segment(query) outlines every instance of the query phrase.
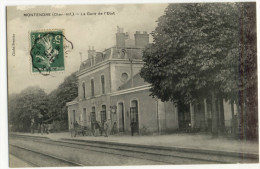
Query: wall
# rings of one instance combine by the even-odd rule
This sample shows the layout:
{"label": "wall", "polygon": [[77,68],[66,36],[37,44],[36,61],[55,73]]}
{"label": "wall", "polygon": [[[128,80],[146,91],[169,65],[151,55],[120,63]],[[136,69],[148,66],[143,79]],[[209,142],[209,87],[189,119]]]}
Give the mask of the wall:
{"label": "wall", "polygon": [[[114,92],[118,90],[120,86],[127,82],[131,77],[131,65],[129,61],[122,61],[121,63],[119,62],[111,63],[111,92]],[[140,72],[141,68],[143,67],[143,63],[141,62],[137,63],[133,63],[132,66],[133,72],[133,76]],[[128,74],[128,78],[127,80],[123,80],[121,77],[122,73],[126,73]]]}
{"label": "wall", "polygon": [[178,118],[178,114],[177,107],[172,103],[174,102],[166,102],[164,103],[165,109],[166,124],[166,128],[165,131],[168,132],[174,131],[179,128]]}
{"label": "wall", "polygon": [[160,132],[164,132],[166,129],[166,120],[165,107],[165,103],[160,100],[159,99],[157,104],[158,106],[158,116],[159,126],[159,130]]}
{"label": "wall", "polygon": [[[205,117],[208,117],[209,119],[213,118],[211,116],[211,104],[207,104],[207,116],[205,116],[205,106],[203,102],[201,102],[201,108],[202,109],[198,108],[198,105],[194,105],[195,126],[193,127],[202,129],[205,128],[208,121],[206,121]],[[223,100],[224,109],[224,113],[225,127],[231,127],[232,114],[231,111],[231,105],[230,103]],[[238,113],[237,112],[236,106],[234,103],[234,114]],[[207,124],[209,125],[211,124]],[[212,126],[208,126],[210,127]]]}
{"label": "wall", "polygon": [[177,130],[179,126],[178,123],[178,116],[177,109],[174,105],[173,102],[163,102],[159,100],[158,102],[158,106],[159,124],[159,128],[161,133],[169,132]]}
{"label": "wall", "polygon": [[[141,133],[143,127],[147,128],[147,132],[157,132],[158,127],[157,124],[157,105],[156,100],[149,96],[150,94],[149,89],[145,89],[147,90],[138,91],[131,93],[127,93],[115,96],[111,96],[111,106],[115,105],[118,106],[118,103],[122,102],[124,103],[125,115],[125,129],[126,131],[130,131],[130,111],[131,101],[133,100],[137,100],[138,102],[139,123],[139,129]],[[118,125],[119,127],[119,123],[118,121]]]}
{"label": "wall", "polygon": [[106,115],[108,120],[110,116],[108,111],[110,110],[110,97],[107,95],[101,95],[103,96],[94,97],[90,99],[80,101],[79,104],[79,112],[80,116],[83,116],[83,108],[86,108],[86,112],[87,116],[86,115],[86,119],[85,123],[81,117],[82,120],[80,122],[81,125],[88,126],[90,127],[91,123],[90,114],[92,112],[92,108],[94,105],[96,114],[96,119],[97,121],[101,121],[101,117],[100,113],[102,110],[102,105],[105,105],[106,107]]}
{"label": "wall", "polygon": [[[227,127],[231,127],[232,114],[231,109],[231,104],[227,101],[228,102],[224,101],[223,100],[224,104],[224,111],[225,125]],[[237,113],[237,108],[235,103],[234,105],[234,115],[238,114]]]}
{"label": "wall", "polygon": [[90,72],[80,76],[79,79],[79,83],[78,94],[79,100],[82,100],[83,98],[83,89],[82,85],[84,81],[85,83],[86,99],[91,98],[91,79],[94,79],[94,94],[95,96],[102,95],[101,90],[102,92],[101,79],[101,75],[104,75],[105,79],[105,93],[109,93],[110,91],[110,71],[108,63],[106,66],[100,68],[92,69],[94,70]]}
{"label": "wall", "polygon": [[79,115],[78,104],[72,104],[74,105],[69,105],[68,108],[68,123],[69,129],[72,128],[73,124],[73,110],[75,110],[75,118],[78,123],[79,121]]}

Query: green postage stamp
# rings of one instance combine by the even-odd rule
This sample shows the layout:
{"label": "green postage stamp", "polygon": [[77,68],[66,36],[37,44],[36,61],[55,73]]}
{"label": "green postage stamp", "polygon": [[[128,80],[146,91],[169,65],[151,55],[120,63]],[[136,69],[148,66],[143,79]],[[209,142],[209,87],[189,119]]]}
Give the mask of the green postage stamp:
{"label": "green postage stamp", "polygon": [[49,73],[53,71],[61,71],[65,70],[64,63],[64,39],[63,30],[51,30],[47,31],[34,31],[30,32],[30,38],[31,48],[30,53],[32,64],[32,72],[39,72],[43,74],[45,73]]}

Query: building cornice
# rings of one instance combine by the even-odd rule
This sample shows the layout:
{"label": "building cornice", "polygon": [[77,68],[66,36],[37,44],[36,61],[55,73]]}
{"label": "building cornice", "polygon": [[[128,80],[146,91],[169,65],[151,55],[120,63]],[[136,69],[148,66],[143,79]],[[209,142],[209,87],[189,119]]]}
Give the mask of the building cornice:
{"label": "building cornice", "polygon": [[[119,63],[130,64],[130,61],[127,59],[108,59],[108,60],[101,62],[93,66],[82,71],[80,71],[77,73],[77,77],[79,77],[87,73],[95,70],[106,65],[110,63]],[[132,63],[133,64],[142,64],[144,63],[143,60],[139,59],[134,59]]]}
{"label": "building cornice", "polygon": [[131,93],[139,91],[147,90],[151,88],[151,85],[149,84],[141,86],[140,86],[127,89],[118,91],[112,93],[108,93],[104,95],[99,95],[92,97],[84,99],[85,100],[80,99],[79,101],[74,101],[68,102],[67,101],[66,106],[69,106],[77,104],[80,102],[89,100],[99,98],[97,97],[108,96],[117,96],[119,95]]}
{"label": "building cornice", "polygon": [[118,91],[111,93],[110,96],[115,96],[123,94],[126,94],[138,91],[147,90],[151,88],[151,85],[149,84],[141,86],[131,88]]}
{"label": "building cornice", "polygon": [[70,106],[73,105],[78,104],[78,101],[70,101],[72,102],[68,102],[67,101],[66,106]]}

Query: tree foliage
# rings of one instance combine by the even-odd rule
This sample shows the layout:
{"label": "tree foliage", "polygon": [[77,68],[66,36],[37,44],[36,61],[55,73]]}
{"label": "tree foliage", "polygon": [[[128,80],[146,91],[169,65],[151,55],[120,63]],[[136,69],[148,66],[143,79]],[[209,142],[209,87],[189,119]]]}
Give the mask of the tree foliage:
{"label": "tree foliage", "polygon": [[232,3],[201,3],[195,4],[170,4],[165,11],[165,14],[158,19],[158,26],[152,33],[154,39],[154,43],[144,51],[144,58],[145,64],[141,72],[142,77],[147,81],[152,84],[152,95],[156,96],[164,101],[169,100],[176,101],[176,99],[183,98],[185,102],[190,102],[196,99],[207,96],[212,89],[218,89],[217,92],[229,94],[231,98],[231,93],[237,89],[238,76],[239,34],[239,11],[236,4]]}
{"label": "tree foliage", "polygon": [[40,123],[45,120],[50,119],[55,119],[63,122],[61,124],[67,124],[67,115],[66,102],[71,101],[77,97],[77,80],[76,73],[74,73],[66,78],[65,78],[64,82],[59,85],[58,88],[53,91],[48,95],[44,92],[44,90],[38,87],[29,87],[18,94],[9,95],[8,102],[8,114],[9,122],[12,126],[12,130],[26,132],[30,131],[31,119],[34,119],[36,124]]}
{"label": "tree foliage", "polygon": [[63,120],[67,120],[67,114],[66,103],[76,98],[78,94],[78,86],[76,74],[75,72],[66,78],[65,78],[65,79],[63,83],[58,86],[58,88],[51,92],[48,96],[49,114],[49,116]]}
{"label": "tree foliage", "polygon": [[46,94],[41,88],[37,87],[28,87],[28,88],[24,90],[19,94],[15,95],[11,95],[9,98],[9,105],[8,103],[9,111],[9,123],[13,125],[15,130],[20,131],[29,131],[31,122],[31,119],[34,118],[37,122],[41,115],[46,115],[48,110],[47,107],[47,96]]}

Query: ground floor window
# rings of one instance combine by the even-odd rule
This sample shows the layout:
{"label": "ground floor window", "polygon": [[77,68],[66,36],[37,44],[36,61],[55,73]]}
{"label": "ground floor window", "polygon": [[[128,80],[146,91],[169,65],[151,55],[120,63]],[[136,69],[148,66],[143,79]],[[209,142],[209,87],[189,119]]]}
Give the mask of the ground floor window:
{"label": "ground floor window", "polygon": [[83,121],[84,125],[85,125],[87,121],[87,117],[86,108],[83,108]]}
{"label": "ground floor window", "polygon": [[118,103],[118,107],[117,111],[118,109],[117,113],[118,111],[119,121],[119,130],[120,132],[124,132],[125,128],[123,127],[125,127],[124,122],[124,105],[121,101],[121,103]]}
{"label": "ground floor window", "polygon": [[130,110],[130,114],[131,122],[137,122],[138,120],[138,112],[136,107],[131,107]]}
{"label": "ground floor window", "polygon": [[96,122],[96,118],[95,107],[92,107],[91,116],[91,122]]}
{"label": "ground floor window", "polygon": [[138,122],[138,104],[136,100],[133,100],[131,103],[130,112],[130,116],[131,122]]}
{"label": "ground floor window", "polygon": [[137,100],[133,100],[132,102],[131,100],[130,115],[130,121],[131,119],[130,123],[134,122],[133,123],[135,124],[134,129],[135,127],[134,131],[137,132],[139,132],[139,126],[138,111],[138,104]]}
{"label": "ground floor window", "polygon": [[100,113],[101,117],[101,121],[102,125],[103,125],[107,118],[106,115],[106,106],[104,105],[102,105],[102,111]]}

